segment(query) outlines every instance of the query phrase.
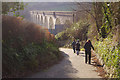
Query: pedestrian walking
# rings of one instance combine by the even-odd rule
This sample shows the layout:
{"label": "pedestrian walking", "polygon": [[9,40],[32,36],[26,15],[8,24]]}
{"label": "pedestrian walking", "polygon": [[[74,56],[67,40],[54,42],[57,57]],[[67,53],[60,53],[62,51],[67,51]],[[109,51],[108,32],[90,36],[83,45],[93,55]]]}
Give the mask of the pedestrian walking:
{"label": "pedestrian walking", "polygon": [[92,47],[94,51],[94,48],[90,40],[87,40],[87,41],[84,46],[85,52],[85,63],[87,63],[88,61],[87,57],[88,58],[87,56],[89,56],[89,60],[89,64],[91,64],[91,47]]}
{"label": "pedestrian walking", "polygon": [[75,54],[75,48],[76,44],[75,39],[72,43],[72,47]]}
{"label": "pedestrian walking", "polygon": [[80,45],[79,40],[77,40],[76,45],[77,56],[78,54],[79,56],[80,49]]}

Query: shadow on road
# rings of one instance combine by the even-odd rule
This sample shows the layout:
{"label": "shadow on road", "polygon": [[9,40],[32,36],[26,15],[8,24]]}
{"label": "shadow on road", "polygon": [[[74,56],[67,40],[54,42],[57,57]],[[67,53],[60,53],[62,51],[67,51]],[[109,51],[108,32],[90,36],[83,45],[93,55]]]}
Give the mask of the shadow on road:
{"label": "shadow on road", "polygon": [[80,52],[80,54],[84,54],[86,53]]}
{"label": "shadow on road", "polygon": [[80,54],[79,55],[83,57],[85,57],[85,53],[84,52],[80,52]]}
{"label": "shadow on road", "polygon": [[[64,59],[60,62],[59,66],[60,66],[60,69],[63,70],[61,71],[63,73],[60,75],[60,77],[66,77],[66,78],[70,78],[70,75],[69,75],[70,73],[77,73],[79,71],[75,69],[75,68],[73,68],[72,64],[71,64],[71,61],[69,60],[69,55],[61,51],[64,57]],[[73,77],[71,76],[71,77]],[[68,73],[69,73],[69,74]]]}
{"label": "shadow on road", "polygon": [[31,78],[73,78],[73,76],[69,75],[72,73],[73,74],[78,72],[79,71],[74,68],[73,67],[70,60],[69,59],[69,55],[61,51],[61,52],[63,56],[64,57],[62,61],[57,64],[42,72],[40,72],[30,77]]}

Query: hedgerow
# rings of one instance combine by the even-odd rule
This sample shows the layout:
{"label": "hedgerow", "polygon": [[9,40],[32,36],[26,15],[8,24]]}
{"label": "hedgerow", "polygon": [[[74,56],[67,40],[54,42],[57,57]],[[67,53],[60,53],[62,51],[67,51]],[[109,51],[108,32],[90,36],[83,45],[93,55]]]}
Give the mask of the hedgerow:
{"label": "hedgerow", "polygon": [[112,78],[116,78],[120,77],[119,74],[120,74],[119,63],[119,57],[120,53],[119,55],[119,49],[120,47],[117,42],[115,43],[114,41],[114,44],[111,38],[107,38],[102,41],[96,41],[95,45],[94,45],[96,52],[96,54],[97,52],[102,59],[103,60],[103,64],[106,66],[107,70],[106,68],[107,76]]}
{"label": "hedgerow", "polygon": [[48,30],[48,29],[43,28],[40,26],[33,23],[28,22],[24,20],[19,19],[19,18],[7,16],[2,16],[2,36],[3,34],[2,43],[2,74],[3,78],[6,77],[20,77],[25,76],[26,73],[29,72],[37,70],[38,68],[43,69],[41,68],[47,67],[52,64],[59,60],[60,57],[59,50],[55,42],[54,35],[50,34],[50,33]]}

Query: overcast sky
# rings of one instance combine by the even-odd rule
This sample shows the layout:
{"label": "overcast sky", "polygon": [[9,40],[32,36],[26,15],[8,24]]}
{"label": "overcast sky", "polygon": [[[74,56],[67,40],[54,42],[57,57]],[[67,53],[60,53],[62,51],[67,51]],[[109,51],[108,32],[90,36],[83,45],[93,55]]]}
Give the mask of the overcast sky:
{"label": "overcast sky", "polygon": [[[80,2],[81,1],[81,2],[85,1],[89,1],[91,0],[34,0],[35,3],[36,2],[76,2],[76,1]],[[24,1],[28,1],[32,2],[33,0],[22,0]]]}
{"label": "overcast sky", "polygon": [[0,0],[0,1],[5,2],[17,2],[15,1],[19,2],[17,1],[30,2],[97,2],[95,1],[100,2],[105,2],[103,1],[112,2],[119,2],[120,0]]}
{"label": "overcast sky", "polygon": [[2,2],[14,2],[18,1],[29,2],[90,2],[92,0],[2,0]]}

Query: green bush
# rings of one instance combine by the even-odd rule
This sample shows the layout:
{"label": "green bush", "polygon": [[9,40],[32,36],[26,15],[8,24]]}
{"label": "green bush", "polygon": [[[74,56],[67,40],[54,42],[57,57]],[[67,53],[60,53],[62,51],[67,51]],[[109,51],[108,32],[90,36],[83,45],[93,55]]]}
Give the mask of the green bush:
{"label": "green bush", "polygon": [[[95,46],[94,46],[96,51],[101,57],[103,61],[103,62],[107,67],[112,69],[113,71],[112,75],[113,79],[115,77],[120,77],[119,74],[120,73],[119,66],[119,51],[118,53],[119,48],[117,44],[118,43],[112,43],[112,39],[111,38],[107,38],[102,41],[96,41]],[[110,74],[109,75],[110,77]]]}
{"label": "green bush", "polygon": [[81,42],[81,43],[83,47],[83,44],[87,38],[88,29],[89,25],[89,23],[84,21],[79,21],[79,22],[72,24],[72,26],[68,28],[65,28],[67,29],[61,32],[56,35],[55,34],[55,38],[59,41],[64,41],[65,43],[64,47],[66,47],[70,48],[71,46],[72,41],[75,39],[77,40],[78,38]]}
{"label": "green bush", "polygon": [[46,64],[46,68],[49,64],[52,64],[56,62],[60,58],[59,49],[54,40],[54,36],[49,33],[47,29],[45,29],[40,26],[33,23],[28,22],[20,20],[19,21],[16,17],[4,16],[3,17],[2,24],[3,30],[2,47],[2,77],[19,77],[23,76],[25,72],[34,71],[40,67],[44,67]]}

